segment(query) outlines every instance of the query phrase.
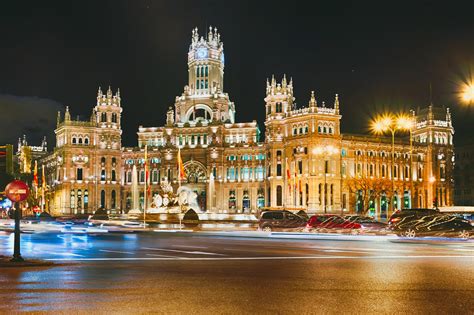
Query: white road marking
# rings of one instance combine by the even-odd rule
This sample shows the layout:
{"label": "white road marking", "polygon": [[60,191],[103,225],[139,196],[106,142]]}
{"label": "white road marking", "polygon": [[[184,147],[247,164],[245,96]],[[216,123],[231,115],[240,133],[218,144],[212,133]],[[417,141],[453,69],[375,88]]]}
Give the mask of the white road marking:
{"label": "white road marking", "polygon": [[205,261],[215,261],[238,260],[319,260],[342,259],[352,259],[356,260],[367,259],[415,259],[438,258],[458,259],[463,258],[473,259],[474,255],[414,255],[410,256],[392,255],[383,255],[381,256],[279,256],[257,257],[192,257],[194,258],[186,257],[163,258],[159,257],[144,257],[130,258],[126,257],[118,258],[76,258],[78,259],[71,258],[45,259],[48,261],[107,261],[111,260],[122,261],[146,261],[161,260],[165,261],[176,260]]}
{"label": "white road marking", "polygon": [[228,255],[218,253],[214,253],[198,251],[185,251],[169,249],[152,248],[146,247],[141,248],[147,250],[161,251],[172,252],[189,254],[204,255],[211,255],[222,256],[226,256]]}
{"label": "white road marking", "polygon": [[166,255],[154,254],[145,254],[148,256],[159,257],[174,258],[181,258],[179,257]]}
{"label": "white road marking", "polygon": [[191,248],[202,249],[206,249],[209,247],[205,246],[198,246],[182,245],[172,245],[172,247],[185,248]]}
{"label": "white road marking", "polygon": [[99,250],[102,252],[115,253],[130,254],[136,254],[133,252],[120,251],[108,250]]}
{"label": "white road marking", "polygon": [[77,254],[73,253],[63,252],[47,252],[50,254],[56,255],[71,256],[80,257],[84,257],[84,255]]}
{"label": "white road marking", "polygon": [[310,247],[313,249],[322,250],[332,250],[351,251],[377,251],[396,252],[413,252],[413,250],[407,249],[397,249],[377,248],[361,248],[359,247],[347,248],[327,247],[315,246]]}

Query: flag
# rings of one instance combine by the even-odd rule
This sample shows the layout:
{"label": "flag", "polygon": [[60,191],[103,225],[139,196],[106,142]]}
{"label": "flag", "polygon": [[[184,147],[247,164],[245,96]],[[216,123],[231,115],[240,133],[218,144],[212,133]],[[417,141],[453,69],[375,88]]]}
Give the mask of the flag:
{"label": "flag", "polygon": [[44,190],[46,189],[46,185],[45,170],[44,165],[42,165],[42,189]]}
{"label": "flag", "polygon": [[288,158],[286,158],[285,163],[286,172],[288,184],[289,193],[291,194],[291,184],[290,182],[291,178],[291,174],[290,167],[288,163]]}
{"label": "flag", "polygon": [[287,179],[289,180],[291,179],[291,175],[290,168],[288,162],[288,158],[286,158],[286,164],[285,166],[287,175]]}
{"label": "flag", "polygon": [[37,161],[35,160],[34,166],[33,183],[35,190],[35,196],[37,199],[38,186],[38,182],[37,165]]}
{"label": "flag", "polygon": [[186,176],[183,162],[182,161],[180,150],[180,148],[178,148],[178,154],[177,158],[178,168],[179,179],[184,179]]}

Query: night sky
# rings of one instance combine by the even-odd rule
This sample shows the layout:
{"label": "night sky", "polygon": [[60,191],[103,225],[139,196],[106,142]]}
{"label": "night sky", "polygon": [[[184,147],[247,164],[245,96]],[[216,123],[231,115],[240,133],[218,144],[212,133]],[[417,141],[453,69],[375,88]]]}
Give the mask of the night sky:
{"label": "night sky", "polygon": [[448,106],[453,110],[456,144],[472,142],[474,107],[461,104],[457,93],[462,82],[469,79],[474,68],[474,1],[409,1],[347,2],[325,1],[308,5],[309,1],[150,1],[92,1],[2,1],[0,13],[0,121],[2,125],[0,143],[13,142],[24,133],[36,145],[45,134],[52,141],[57,110],[69,104],[72,116],[87,120],[95,103],[97,86],[120,88],[124,112],[122,118],[124,145],[137,145],[136,132],[139,125],[160,126],[164,124],[166,108],[174,104],[174,97],[181,94],[187,81],[187,55],[193,27],[198,27],[201,34],[211,25],[217,27],[223,40],[226,59],[224,88],[236,105],[238,122],[256,120],[263,126],[264,114],[265,80],[274,73],[279,80],[284,73],[293,78],[298,107],[307,105],[311,90],[315,90],[318,101],[332,106],[335,92],[340,94],[343,132],[367,133],[369,119],[378,111],[389,110],[396,111],[428,106],[430,99],[430,82],[432,86],[432,101],[437,106]]}

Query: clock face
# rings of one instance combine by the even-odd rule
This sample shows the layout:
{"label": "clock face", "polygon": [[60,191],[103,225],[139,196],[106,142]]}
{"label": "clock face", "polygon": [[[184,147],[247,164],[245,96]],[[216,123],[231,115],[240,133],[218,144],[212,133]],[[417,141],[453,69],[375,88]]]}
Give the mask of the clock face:
{"label": "clock face", "polygon": [[199,59],[206,58],[208,54],[208,52],[206,48],[198,48],[196,54],[197,58]]}

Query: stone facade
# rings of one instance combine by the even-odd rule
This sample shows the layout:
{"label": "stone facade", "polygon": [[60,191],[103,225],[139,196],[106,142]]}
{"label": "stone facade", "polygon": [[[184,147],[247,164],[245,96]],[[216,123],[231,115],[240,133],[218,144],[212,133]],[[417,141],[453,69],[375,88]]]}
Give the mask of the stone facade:
{"label": "stone facade", "polygon": [[[122,147],[120,122],[122,111],[120,93],[113,94],[110,88],[105,95],[99,88],[96,105],[89,121],[72,121],[67,108],[63,119],[59,116],[56,131],[56,147],[53,153],[41,161],[47,165],[50,188],[48,209],[57,214],[90,212],[100,208],[118,212],[127,212],[131,207],[132,168],[135,164],[138,171],[141,208],[145,194],[151,200],[153,194],[160,193],[162,182],[171,183],[175,191],[179,185],[186,185],[196,192],[202,209],[211,212],[233,213],[238,212],[254,213],[264,207],[334,213],[352,212],[361,207],[359,193],[351,190],[347,183],[349,179],[366,178],[393,178],[397,207],[431,207],[435,203],[442,205],[452,205],[453,131],[450,112],[430,106],[413,114],[414,127],[411,134],[412,146],[409,137],[397,138],[394,145],[394,163],[392,175],[392,144],[390,138],[342,134],[340,130],[341,120],[339,99],[336,93],[333,105],[319,104],[313,91],[307,107],[296,108],[292,80],[285,77],[279,82],[274,78],[267,80],[264,110],[266,114],[264,140],[257,122],[235,122],[236,107],[224,89],[224,49],[217,29],[210,28],[207,36],[199,36],[197,29],[193,30],[188,56],[188,82],[182,94],[176,97],[174,107],[170,107],[166,113],[166,125],[159,127],[138,127],[138,147]],[[388,200],[384,195],[370,200],[371,214],[384,217],[388,215]],[[146,145],[148,154],[150,193],[144,194],[144,154]],[[177,159],[179,149],[184,165],[186,178],[178,178]]]}

